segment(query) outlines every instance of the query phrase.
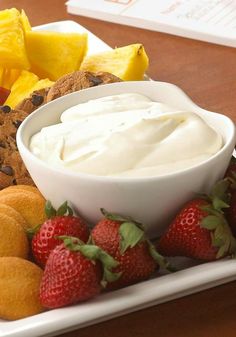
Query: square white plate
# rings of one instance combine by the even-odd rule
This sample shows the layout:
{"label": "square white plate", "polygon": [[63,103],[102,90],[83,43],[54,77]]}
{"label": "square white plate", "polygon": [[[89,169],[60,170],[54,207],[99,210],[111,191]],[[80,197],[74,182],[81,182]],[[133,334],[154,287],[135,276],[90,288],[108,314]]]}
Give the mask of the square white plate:
{"label": "square white plate", "polygon": [[[49,311],[27,318],[11,322],[7,321],[0,321],[0,337],[27,337],[52,336],[61,334],[67,331],[84,327],[138,310],[145,308],[174,299],[228,282],[236,279],[236,260],[225,260],[193,266],[193,262],[186,259],[174,259],[178,264],[181,271],[172,274],[164,275],[156,275],[156,277],[150,280],[112,292],[105,293],[88,302],[64,308]],[[47,30],[65,32],[87,32],[89,37],[89,54],[110,49],[110,47],[94,35],[78,24],[72,21],[61,21],[40,26],[33,28],[36,30]]]}

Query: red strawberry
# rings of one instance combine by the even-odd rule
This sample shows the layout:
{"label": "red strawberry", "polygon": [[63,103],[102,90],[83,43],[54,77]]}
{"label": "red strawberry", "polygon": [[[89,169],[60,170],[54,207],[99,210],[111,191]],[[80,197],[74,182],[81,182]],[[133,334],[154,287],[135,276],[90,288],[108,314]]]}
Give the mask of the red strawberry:
{"label": "red strawberry", "polygon": [[93,245],[86,245],[73,238],[67,237],[62,244],[57,246],[51,253],[46,264],[40,287],[40,300],[43,306],[47,308],[56,308],[87,300],[99,294],[101,290],[102,270],[102,264],[104,267],[104,276],[108,282],[111,278],[111,274],[115,280],[118,276],[110,273],[110,269],[117,265],[117,262],[99,248]]}
{"label": "red strawberry", "polygon": [[117,281],[112,283],[107,287],[115,288],[128,285],[147,279],[158,267],[158,262],[163,265],[163,258],[156,252],[154,248],[145,237],[145,233],[140,224],[129,218],[124,218],[118,215],[108,213],[104,210],[102,210],[105,217],[96,224],[91,233],[92,239],[95,244],[100,247],[118,261],[119,265],[114,270],[114,271],[122,274]]}
{"label": "red strawberry", "polygon": [[3,87],[0,87],[0,105],[3,105],[8,97],[11,91],[10,90]]}
{"label": "red strawberry", "polygon": [[[66,202],[59,208],[57,212],[53,209],[49,201],[46,206],[46,212],[49,217],[52,215],[52,217],[45,221],[41,226],[38,232],[33,236],[32,243],[32,250],[34,257],[36,261],[40,266],[44,267],[51,251],[59,244],[61,244],[61,240],[56,237],[64,235],[76,237],[83,241],[83,242],[87,242],[89,237],[89,231],[88,227],[86,223],[82,218],[75,216],[71,216],[71,211]],[[69,212],[69,215],[61,215],[67,212]]]}
{"label": "red strawberry", "polygon": [[227,180],[223,180],[218,182],[213,189],[209,200],[198,198],[187,203],[181,210],[168,228],[166,233],[162,236],[157,247],[162,254],[168,256],[184,256],[207,261],[215,260],[230,254],[235,253],[236,247],[236,242],[232,234],[229,226],[223,214],[222,209],[228,205],[219,198],[223,197],[227,191],[229,184]]}

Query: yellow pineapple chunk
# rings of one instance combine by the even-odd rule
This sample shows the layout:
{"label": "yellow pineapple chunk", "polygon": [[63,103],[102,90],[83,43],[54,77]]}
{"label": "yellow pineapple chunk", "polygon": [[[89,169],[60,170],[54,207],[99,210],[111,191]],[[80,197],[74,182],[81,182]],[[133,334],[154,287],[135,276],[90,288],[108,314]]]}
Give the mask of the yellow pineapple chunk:
{"label": "yellow pineapple chunk", "polygon": [[20,18],[22,25],[24,33],[28,32],[26,31],[31,31],[31,26],[27,16],[25,12],[24,11],[23,9],[21,12]]}
{"label": "yellow pineapple chunk", "polygon": [[28,31],[26,34],[26,43],[27,51],[31,65],[31,71],[38,75],[41,79],[46,77],[54,81],[68,73],[78,70],[87,50],[87,34],[68,33],[64,33],[41,31]]}
{"label": "yellow pineapple chunk", "polygon": [[42,89],[47,88],[52,86],[55,82],[51,81],[48,79],[41,79],[43,80],[39,80],[33,87],[31,92],[33,92],[33,91]]}
{"label": "yellow pineapple chunk", "polygon": [[123,47],[117,48],[112,50],[89,56],[85,57],[80,69],[89,71],[94,72],[102,71],[111,73],[115,75],[125,81],[142,80],[149,63],[147,55],[142,44],[134,44]]}
{"label": "yellow pineapple chunk", "polygon": [[5,104],[11,106],[9,107],[13,108],[22,100],[26,97],[28,97],[31,92],[32,88],[38,81],[38,76],[28,71],[22,71],[20,75],[13,85],[12,84],[11,92],[6,101]]}
{"label": "yellow pineapple chunk", "polygon": [[21,70],[19,69],[14,69],[0,68],[0,86],[3,87],[7,89],[11,89],[11,88],[13,84],[17,79],[19,76],[21,72]]}
{"label": "yellow pineapple chunk", "polygon": [[18,10],[14,8],[0,11],[0,67],[4,68],[17,69],[15,68],[24,69],[28,69],[30,67],[26,52],[25,47],[24,33],[20,17],[20,14]]}
{"label": "yellow pineapple chunk", "polygon": [[39,80],[38,76],[28,71],[22,71],[20,75],[13,85],[12,84],[11,92],[6,101],[5,104],[11,106],[9,107],[13,108],[24,99],[30,96],[30,95],[33,91],[38,90],[52,86],[55,83],[47,79],[45,79]]}

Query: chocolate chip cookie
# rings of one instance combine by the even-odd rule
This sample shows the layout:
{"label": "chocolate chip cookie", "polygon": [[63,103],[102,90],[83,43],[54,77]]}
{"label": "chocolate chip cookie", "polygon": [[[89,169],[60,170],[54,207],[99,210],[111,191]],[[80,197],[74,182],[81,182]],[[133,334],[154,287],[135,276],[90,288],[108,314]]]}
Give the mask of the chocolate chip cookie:
{"label": "chocolate chip cookie", "polygon": [[120,82],[122,80],[112,74],[106,72],[102,72],[94,73],[86,71],[77,71],[72,73],[71,73],[62,77],[58,80],[55,83],[49,90],[47,97],[47,102],[51,101],[57,98],[70,93],[91,87],[100,85],[108,83]]}
{"label": "chocolate chip cookie", "polygon": [[22,160],[17,148],[16,143],[16,133],[18,128],[27,115],[27,112],[20,110],[11,110],[11,108],[7,106],[2,106],[0,109],[0,190],[8,186],[15,184],[31,184],[32,186],[33,182]]}
{"label": "chocolate chip cookie", "polygon": [[50,88],[45,88],[33,92],[28,98],[26,98],[22,101],[16,106],[16,110],[22,110],[29,114],[31,113],[45,103],[46,103],[46,99],[48,92]]}

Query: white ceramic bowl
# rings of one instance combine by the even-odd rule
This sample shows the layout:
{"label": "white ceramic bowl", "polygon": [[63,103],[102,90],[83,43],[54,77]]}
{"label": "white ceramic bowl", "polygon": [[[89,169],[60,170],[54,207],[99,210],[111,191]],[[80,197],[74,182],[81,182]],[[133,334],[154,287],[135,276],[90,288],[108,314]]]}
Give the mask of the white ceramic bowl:
{"label": "white ceramic bowl", "polygon": [[[141,82],[127,82],[110,84],[83,90],[57,99],[41,107],[25,119],[17,132],[17,144],[21,155],[25,164],[35,183],[46,199],[51,200],[55,208],[67,199],[75,209],[92,224],[101,218],[100,208],[103,207],[109,211],[120,213],[124,215],[129,215],[145,223],[151,237],[160,234],[165,226],[173,217],[182,204],[199,192],[208,192],[215,181],[223,176],[232,154],[236,141],[234,124],[229,118],[223,115],[201,109],[190,100],[183,91],[174,85],[162,82],[145,81]],[[176,108],[195,112],[222,134],[224,141],[224,147],[209,159],[189,169],[159,177],[141,178],[105,177],[73,172],[62,169],[54,169],[33,155],[29,150],[29,142],[32,135],[39,131],[42,127],[58,123],[61,113],[66,109],[78,103],[104,96],[123,93],[134,92],[149,96],[153,100],[172,105]]]}

